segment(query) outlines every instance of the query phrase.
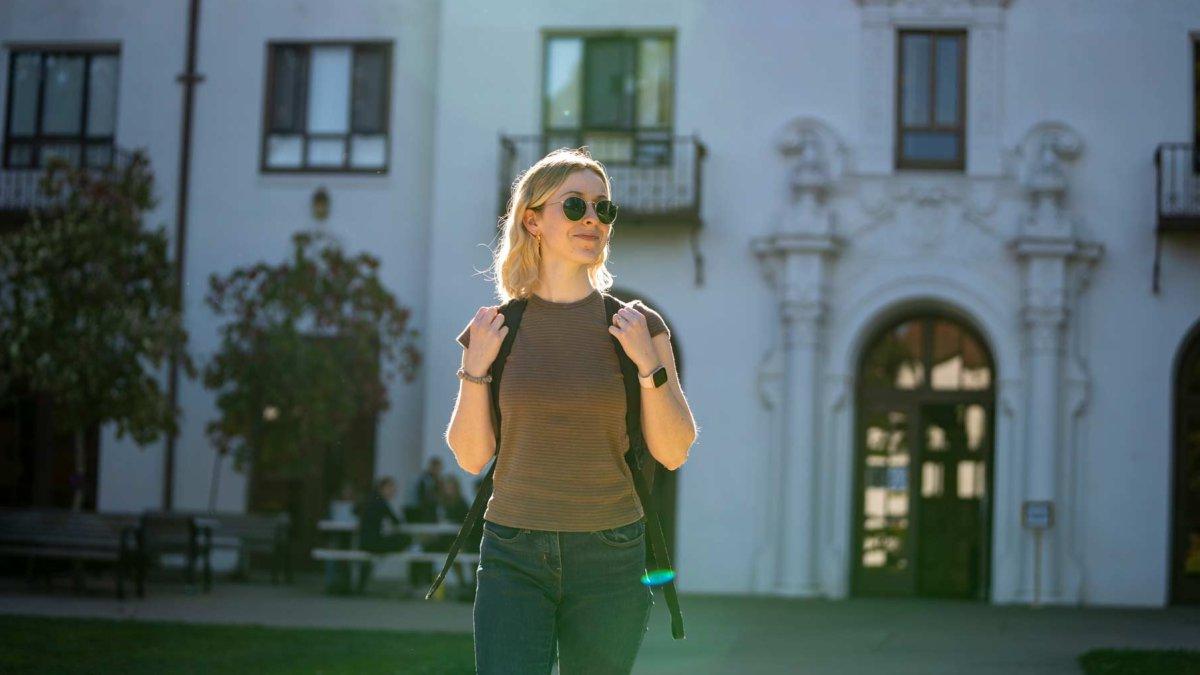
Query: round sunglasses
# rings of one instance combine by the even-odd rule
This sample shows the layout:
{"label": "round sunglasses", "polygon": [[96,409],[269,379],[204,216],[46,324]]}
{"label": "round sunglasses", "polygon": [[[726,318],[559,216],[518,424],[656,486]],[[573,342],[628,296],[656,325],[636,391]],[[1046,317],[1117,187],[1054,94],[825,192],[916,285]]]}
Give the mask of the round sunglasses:
{"label": "round sunglasses", "polygon": [[[561,202],[564,215],[571,221],[579,221],[585,216],[588,203],[582,198],[578,196],[572,196],[553,202],[547,202],[542,205],[557,203]],[[607,199],[601,199],[592,203],[597,217],[602,224],[611,224],[616,218],[619,206]]]}

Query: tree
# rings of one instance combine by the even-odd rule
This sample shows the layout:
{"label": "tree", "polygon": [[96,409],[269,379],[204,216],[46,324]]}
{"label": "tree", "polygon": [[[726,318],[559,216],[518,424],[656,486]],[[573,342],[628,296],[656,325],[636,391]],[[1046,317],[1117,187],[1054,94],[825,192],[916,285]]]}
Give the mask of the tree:
{"label": "tree", "polygon": [[55,428],[74,434],[75,464],[73,509],[82,508],[84,469],[83,435],[91,425],[115,422],[119,439],[128,434],[143,446],[177,430],[178,408],[173,409],[160,387],[156,372],[175,350],[188,377],[197,375],[185,348],[187,337],[177,299],[176,270],[168,254],[168,237],[164,226],[151,230],[143,227],[144,212],[154,207],[153,177],[147,158],[141,151],[122,155],[122,161],[103,169],[76,168],[59,159],[49,161],[39,185],[50,206],[32,211],[30,223],[0,238],[0,391],[10,396],[26,389],[47,393],[54,400]]}
{"label": "tree", "polygon": [[305,448],[330,447],[343,438],[356,413],[375,413],[389,407],[384,383],[398,371],[410,383],[422,358],[415,345],[418,331],[407,328],[411,311],[399,305],[377,276],[379,260],[367,253],[348,258],[329,235],[316,231],[304,231],[294,234],[292,259],[276,265],[261,263],[235,270],[225,277],[211,275],[207,303],[217,316],[229,318],[221,328],[222,343],[203,372],[205,386],[218,391],[217,401],[220,417],[207,425],[207,433],[221,455],[232,454],[236,470],[243,470],[249,462],[278,476],[301,475]]}

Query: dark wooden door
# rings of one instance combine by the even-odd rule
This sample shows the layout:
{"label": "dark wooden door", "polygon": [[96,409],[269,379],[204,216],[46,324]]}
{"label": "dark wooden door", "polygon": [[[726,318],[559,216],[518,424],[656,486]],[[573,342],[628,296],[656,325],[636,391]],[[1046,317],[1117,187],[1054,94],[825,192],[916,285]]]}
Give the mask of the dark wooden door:
{"label": "dark wooden door", "polygon": [[1175,422],[1173,472],[1173,529],[1171,602],[1175,604],[1200,604],[1200,329],[1197,329],[1181,355],[1176,381],[1175,402]]}
{"label": "dark wooden door", "polygon": [[924,596],[968,598],[982,598],[985,553],[987,540],[986,499],[990,460],[985,443],[988,416],[982,406],[953,403],[922,405],[920,413],[918,492],[919,528],[917,538],[917,593]]}

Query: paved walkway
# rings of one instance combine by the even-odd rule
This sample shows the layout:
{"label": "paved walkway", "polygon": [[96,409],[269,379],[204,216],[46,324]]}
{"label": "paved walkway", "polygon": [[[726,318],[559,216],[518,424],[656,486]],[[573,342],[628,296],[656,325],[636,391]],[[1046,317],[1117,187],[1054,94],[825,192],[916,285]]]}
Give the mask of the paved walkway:
{"label": "paved walkway", "polygon": [[[665,602],[657,596],[649,630],[635,673],[722,673],[919,674],[1080,673],[1075,657],[1096,647],[1177,648],[1200,649],[1200,608],[1138,609],[1098,608],[1089,609],[1002,607],[952,601],[859,599],[840,601],[805,601],[684,595],[682,601],[689,638],[679,643],[671,640]],[[1,613],[294,626],[465,632],[471,631],[471,604],[404,599],[381,581],[367,597],[331,597],[323,594],[315,577],[292,586],[216,581],[212,594],[188,594],[180,584],[151,583],[146,599],[117,602],[97,581],[86,595],[75,596],[64,581],[51,592],[26,588],[19,580],[4,579],[0,587]]]}

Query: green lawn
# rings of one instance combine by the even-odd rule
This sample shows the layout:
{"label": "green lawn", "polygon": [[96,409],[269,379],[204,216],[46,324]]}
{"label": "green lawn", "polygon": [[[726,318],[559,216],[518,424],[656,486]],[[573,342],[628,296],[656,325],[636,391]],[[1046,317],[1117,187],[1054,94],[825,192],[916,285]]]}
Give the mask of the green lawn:
{"label": "green lawn", "polygon": [[1200,672],[1200,652],[1187,650],[1124,650],[1101,649],[1085,652],[1078,660],[1087,675],[1193,675]]}
{"label": "green lawn", "polygon": [[89,673],[110,672],[126,674],[177,673],[249,673],[256,675],[283,673],[472,673],[475,669],[471,634],[403,633],[390,631],[268,628],[254,625],[200,625],[183,623],[0,616],[0,673]]}

